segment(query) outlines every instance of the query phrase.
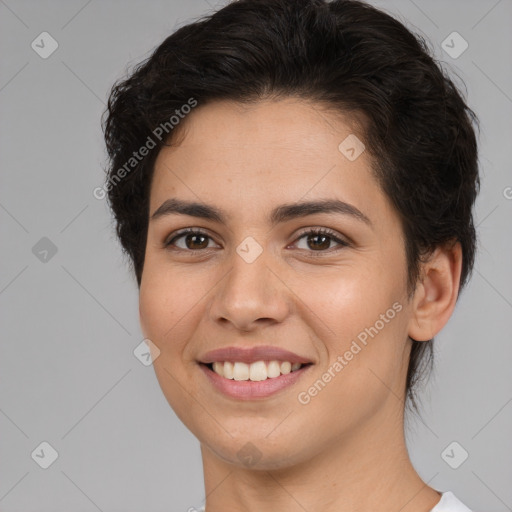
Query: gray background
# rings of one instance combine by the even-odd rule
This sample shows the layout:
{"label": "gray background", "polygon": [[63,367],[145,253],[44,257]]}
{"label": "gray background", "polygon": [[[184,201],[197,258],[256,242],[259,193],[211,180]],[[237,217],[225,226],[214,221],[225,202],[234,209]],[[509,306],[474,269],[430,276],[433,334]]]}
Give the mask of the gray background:
{"label": "gray background", "polygon": [[[105,160],[100,121],[110,85],[131,65],[141,60],[175,28],[221,5],[213,0],[165,1],[28,1],[0,0],[0,37],[2,52],[0,87],[0,143],[2,170],[0,195],[1,249],[0,299],[2,334],[0,362],[0,511],[183,511],[202,502],[204,494],[199,444],[176,417],[163,396],[151,366],[144,366],[132,353],[143,339],[138,322],[138,292],[115,238],[106,201],[93,198],[92,189],[102,185]],[[511,363],[512,301],[511,242],[512,184],[512,139],[511,0],[459,1],[394,0],[373,2],[431,40],[443,65],[467,84],[469,103],[481,118],[480,157],[483,184],[476,211],[480,242],[475,272],[468,288],[463,292],[453,317],[436,340],[436,372],[421,398],[425,403],[424,422],[412,420],[407,434],[411,457],[423,479],[438,490],[451,490],[474,510],[512,511],[512,394]],[[440,44],[455,30],[470,44],[459,58],[449,57]],[[46,30],[60,45],[53,54],[44,60],[30,46]],[[45,470],[37,464],[50,455],[38,446],[45,440],[58,452],[58,458]],[[451,464],[461,460],[465,449],[470,456],[455,470],[441,454],[454,440],[460,445],[449,451]],[[54,244],[58,252],[43,252],[50,242]]]}

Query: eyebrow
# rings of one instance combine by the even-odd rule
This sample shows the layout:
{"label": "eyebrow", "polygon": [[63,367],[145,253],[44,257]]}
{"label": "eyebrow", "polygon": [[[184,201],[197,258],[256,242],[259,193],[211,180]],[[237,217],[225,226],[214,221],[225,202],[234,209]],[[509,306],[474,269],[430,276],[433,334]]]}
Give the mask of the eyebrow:
{"label": "eyebrow", "polygon": [[[372,224],[369,218],[353,205],[336,199],[325,199],[298,203],[285,204],[275,208],[270,215],[270,223],[273,226],[279,223],[319,213],[336,213],[350,216],[372,227]],[[228,215],[216,207],[205,203],[182,200],[176,198],[172,198],[163,202],[161,205],[151,216],[152,221],[162,217],[174,214],[186,215],[209,220],[224,224],[227,223]]]}

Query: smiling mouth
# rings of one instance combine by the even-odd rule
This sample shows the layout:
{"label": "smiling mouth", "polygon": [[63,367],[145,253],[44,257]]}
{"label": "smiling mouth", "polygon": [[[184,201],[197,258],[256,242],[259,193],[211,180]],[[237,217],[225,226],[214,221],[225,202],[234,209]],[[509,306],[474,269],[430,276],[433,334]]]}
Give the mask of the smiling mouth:
{"label": "smiling mouth", "polygon": [[277,378],[300,370],[311,365],[312,363],[292,363],[288,361],[278,361],[280,360],[265,361],[261,360],[249,364],[241,362],[229,362],[231,361],[208,363],[199,363],[214,373],[227,380],[244,381],[258,382]]}

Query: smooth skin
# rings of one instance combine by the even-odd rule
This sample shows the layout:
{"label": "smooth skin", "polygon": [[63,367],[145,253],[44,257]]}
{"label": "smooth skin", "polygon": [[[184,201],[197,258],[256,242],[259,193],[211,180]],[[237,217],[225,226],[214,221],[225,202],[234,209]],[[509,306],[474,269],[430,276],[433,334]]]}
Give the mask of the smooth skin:
{"label": "smooth skin", "polygon": [[[361,135],[355,122],[299,98],[263,100],[249,106],[223,100],[196,107],[180,125],[176,142],[158,153],[150,193],[150,216],[169,198],[208,203],[225,213],[225,223],[181,214],[171,214],[150,220],[140,292],[139,312],[142,331],[161,351],[153,365],[165,397],[182,422],[201,441],[207,512],[278,510],[282,512],[428,512],[438,503],[441,495],[421,479],[410,462],[404,438],[404,404],[406,376],[411,337],[422,342],[435,336],[447,322],[456,304],[461,268],[460,243],[438,248],[424,265],[413,296],[407,295],[404,239],[399,217],[372,174],[368,150],[351,162],[337,147],[350,134]],[[227,397],[212,387],[196,361],[209,350],[228,346],[247,347],[256,345],[276,345],[310,359],[314,364],[297,383],[268,398],[245,401]],[[307,405],[296,398],[326,372],[365,328],[369,328],[398,301],[403,307]],[[371,225],[351,215],[323,212],[270,225],[269,212],[281,205],[323,199],[338,199],[357,207],[370,221]],[[264,250],[251,264],[244,260],[235,250],[249,236]],[[301,234],[313,228],[328,228],[349,245],[342,245],[331,238]],[[206,237],[185,234],[166,247],[180,229],[191,227],[206,232]],[[245,465],[238,453],[245,446],[256,454],[253,465]]]}

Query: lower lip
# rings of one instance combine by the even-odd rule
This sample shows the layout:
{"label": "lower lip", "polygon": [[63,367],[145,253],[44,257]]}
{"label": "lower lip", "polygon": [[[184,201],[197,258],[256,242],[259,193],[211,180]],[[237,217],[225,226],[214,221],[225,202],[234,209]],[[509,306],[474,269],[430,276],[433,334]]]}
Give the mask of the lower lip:
{"label": "lower lip", "polygon": [[220,376],[204,364],[200,363],[199,365],[201,369],[216,389],[229,397],[244,400],[249,400],[268,397],[292,385],[298,381],[309,368],[311,364],[302,367],[298,370],[273,378],[268,378],[263,381],[238,381]]}

